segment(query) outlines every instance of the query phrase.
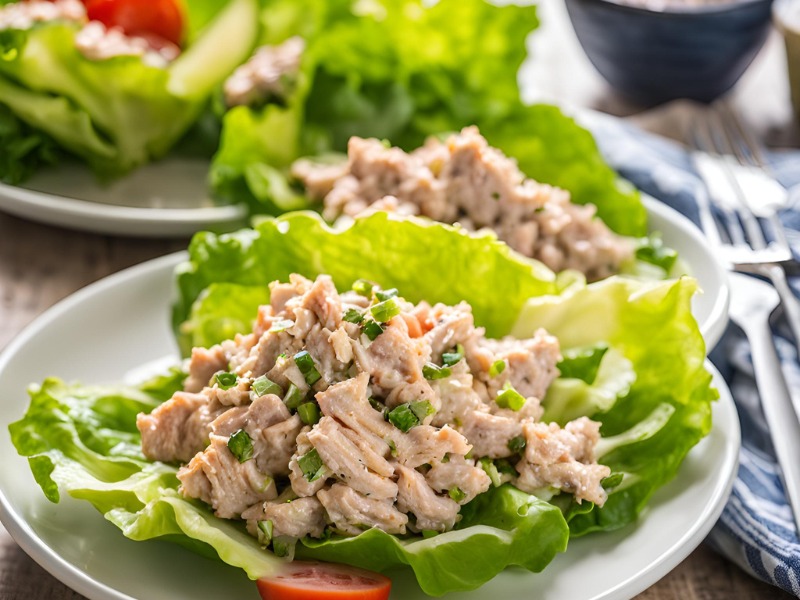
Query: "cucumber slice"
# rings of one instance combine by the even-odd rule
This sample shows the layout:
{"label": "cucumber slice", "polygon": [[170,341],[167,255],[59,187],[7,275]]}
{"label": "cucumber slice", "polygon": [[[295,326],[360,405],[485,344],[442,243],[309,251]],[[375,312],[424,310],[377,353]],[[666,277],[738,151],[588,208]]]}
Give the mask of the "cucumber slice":
{"label": "cucumber slice", "polygon": [[259,6],[257,0],[231,0],[228,6],[221,11],[199,36],[194,44],[176,60],[170,67],[169,91],[177,97],[186,98],[202,97],[212,92],[214,88],[238,66],[248,58],[256,42],[258,31]]}

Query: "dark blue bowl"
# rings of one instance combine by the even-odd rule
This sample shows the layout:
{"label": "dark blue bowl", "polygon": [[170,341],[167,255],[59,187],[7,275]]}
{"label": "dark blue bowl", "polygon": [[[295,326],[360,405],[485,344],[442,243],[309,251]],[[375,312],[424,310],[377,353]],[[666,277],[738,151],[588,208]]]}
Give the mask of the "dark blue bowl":
{"label": "dark blue bowl", "polygon": [[736,83],[759,51],[769,33],[772,0],[733,0],[729,3],[693,8],[659,11],[619,4],[611,0],[566,0],[567,8],[578,39],[590,60],[605,79],[620,92],[639,104],[652,105],[680,98],[711,102],[729,89]]}

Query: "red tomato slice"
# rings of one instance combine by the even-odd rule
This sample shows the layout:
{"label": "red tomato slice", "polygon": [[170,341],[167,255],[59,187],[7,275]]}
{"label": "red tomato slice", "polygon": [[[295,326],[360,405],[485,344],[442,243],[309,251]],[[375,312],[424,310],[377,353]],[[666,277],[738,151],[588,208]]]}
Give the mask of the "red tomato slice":
{"label": "red tomato slice", "polygon": [[128,35],[144,37],[148,39],[161,38],[171,43],[179,46],[183,37],[183,15],[176,0],[84,0],[89,20],[97,20],[109,27],[119,27]]}
{"label": "red tomato slice", "polygon": [[387,600],[391,587],[390,579],[377,573],[340,564],[297,561],[287,565],[287,571],[276,577],[258,579],[257,584],[262,600]]}

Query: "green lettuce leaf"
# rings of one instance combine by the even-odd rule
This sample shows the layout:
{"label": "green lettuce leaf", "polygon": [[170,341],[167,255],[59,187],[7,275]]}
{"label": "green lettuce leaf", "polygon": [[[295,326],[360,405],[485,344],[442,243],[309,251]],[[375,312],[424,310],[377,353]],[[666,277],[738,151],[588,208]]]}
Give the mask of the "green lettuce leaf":
{"label": "green lettuce leaf", "polygon": [[[313,277],[320,272],[330,274],[339,289],[348,289],[356,279],[365,278],[402,290],[405,298],[413,302],[430,299],[453,304],[469,297],[476,318],[491,335],[499,336],[509,331],[527,298],[557,292],[555,275],[541,264],[517,255],[490,233],[471,235],[460,229],[426,220],[401,218],[381,212],[358,220],[346,228],[331,229],[316,213],[304,212],[261,221],[255,229],[220,235],[204,232],[195,235],[189,247],[190,258],[177,273],[178,298],[173,311],[173,321],[184,355],[191,349],[191,331],[209,331],[202,322],[224,320],[231,315],[255,315],[260,292],[267,295],[267,285],[274,280],[286,280],[291,272]],[[227,292],[215,295],[220,300],[206,310],[192,305],[211,284],[228,284]],[[217,336],[203,335],[202,341],[209,344],[223,341],[225,331],[219,330]],[[493,289],[493,294],[475,294],[476,289]],[[240,286],[241,294],[231,285]]]}
{"label": "green lettuce leaf", "polygon": [[[175,466],[148,462],[141,453],[135,419],[137,412],[148,412],[163,400],[163,391],[171,389],[173,376],[150,381],[139,389],[125,387],[68,385],[55,378],[30,389],[31,404],[23,419],[9,426],[12,440],[19,453],[28,457],[35,478],[51,501],[58,502],[62,492],[91,503],[129,538],[138,541],[160,538],[175,541],[203,555],[217,558],[242,569],[253,579],[278,574],[285,563],[266,550],[244,530],[243,523],[219,519],[201,502],[187,500],[179,494]],[[424,592],[437,596],[450,591],[474,589],[489,580],[507,565],[519,565],[538,573],[566,546],[569,530],[560,510],[554,506],[506,485],[479,497],[464,507],[459,529],[426,540],[419,537],[402,540],[374,528],[355,538],[324,541],[304,540],[296,556],[330,560],[381,570],[401,565],[411,565]],[[538,543],[529,543],[534,535]]]}
{"label": "green lettuce leaf", "polygon": [[556,554],[565,550],[569,533],[561,511],[552,505],[509,485],[491,489],[463,507],[457,529],[428,538],[415,537],[403,539],[385,533],[378,529],[370,529],[355,537],[324,540],[303,539],[296,556],[350,564],[382,572],[401,565],[409,565],[413,570],[421,587],[427,594],[436,596],[457,590],[473,589],[497,575],[505,566],[519,565],[533,572],[541,572]]}
{"label": "green lettuce leaf", "polygon": [[[687,453],[711,428],[711,402],[717,397],[704,366],[705,346],[689,304],[698,284],[689,277],[657,283],[615,278],[589,285],[576,280],[562,290],[552,272],[512,252],[489,235],[469,235],[457,228],[379,213],[340,229],[332,229],[311,212],[262,221],[257,228],[227,235],[197,234],[192,243],[188,259],[177,271],[178,295],[174,315],[187,343],[195,337],[208,344],[236,330],[247,331],[257,307],[268,295],[267,283],[297,271],[309,277],[328,272],[341,290],[363,277],[400,290],[408,300],[453,303],[462,299],[473,305],[476,322],[494,336],[528,336],[542,326],[558,337],[574,377],[557,380],[556,387],[569,380],[586,386],[558,406],[546,397],[545,410],[562,423],[567,415],[590,414],[602,424],[597,456],[613,473],[603,482],[610,496],[602,509],[588,502],[577,504],[571,495],[543,489],[540,498],[501,485],[464,507],[458,530],[425,539],[424,535],[395,538],[372,529],[352,539],[303,540],[297,547],[298,556],[342,561],[378,569],[410,564],[423,590],[435,594],[474,588],[511,564],[540,571],[564,545],[566,537],[616,529],[634,522],[656,489],[673,478]],[[252,578],[275,572],[281,565],[237,524],[215,519],[205,505],[179,497],[174,467],[146,461],[141,453],[134,415],[157,406],[179,384],[180,372],[173,372],[138,389],[70,386],[54,379],[31,389],[31,405],[24,418],[9,428],[17,450],[29,459],[34,476],[50,500],[65,492],[91,502],[133,540],[165,537],[244,569]],[[599,360],[578,360],[582,350],[601,344],[608,347]]]}
{"label": "green lettuce leaf", "polygon": [[[623,473],[622,483],[613,489],[603,507],[566,509],[572,536],[619,528],[634,520],[657,488],[672,479],[687,453],[711,429],[711,402],[719,395],[711,386],[711,375],[704,367],[705,345],[690,309],[690,301],[697,288],[696,281],[688,277],[662,282],[644,282],[616,277],[578,289],[572,289],[560,297],[530,298],[511,332],[513,336],[530,336],[540,326],[558,337],[562,349],[581,348],[601,341],[630,361],[635,377],[627,393],[606,397],[607,402],[583,409],[601,424],[601,436],[606,439],[599,459],[616,473]],[[627,383],[612,380],[611,384],[623,389]]]}
{"label": "green lettuce leaf", "polygon": [[200,115],[211,92],[251,52],[257,33],[257,0],[232,0],[206,23],[201,34],[194,35],[191,8],[188,12],[192,45],[166,69],[149,66],[138,57],[122,56],[100,61],[88,60],[75,48],[75,37],[80,28],[79,24],[60,21],[36,24],[28,30],[7,30],[0,32],[0,103],[31,128],[53,139],[59,146],[83,159],[102,177],[117,176],[150,160],[164,155]]}
{"label": "green lettuce leaf", "polygon": [[60,159],[58,147],[52,139],[30,127],[13,114],[7,107],[0,105],[0,147],[3,151],[0,155],[0,181],[9,184],[16,184],[25,180],[42,166],[54,164]]}

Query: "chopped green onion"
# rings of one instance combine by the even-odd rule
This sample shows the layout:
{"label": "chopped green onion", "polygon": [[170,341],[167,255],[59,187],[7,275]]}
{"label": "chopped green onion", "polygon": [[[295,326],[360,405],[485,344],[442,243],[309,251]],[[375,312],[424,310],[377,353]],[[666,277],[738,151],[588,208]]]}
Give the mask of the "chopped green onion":
{"label": "chopped green onion", "polygon": [[494,461],[494,464],[499,473],[504,475],[517,476],[517,472],[513,465],[508,461],[510,460],[503,458],[505,459],[498,459]]}
{"label": "chopped green onion", "polygon": [[293,326],[294,325],[294,321],[287,319],[282,319],[272,323],[271,328],[267,331],[275,333],[283,331]]}
{"label": "chopped green onion", "polygon": [[261,484],[255,486],[256,490],[261,493],[266,492],[269,487],[274,483],[274,479],[270,476],[266,475]]}
{"label": "chopped green onion", "polygon": [[362,323],[364,320],[364,316],[361,311],[354,308],[350,308],[345,311],[343,316],[343,320],[347,322],[358,324]]}
{"label": "chopped green onion", "polygon": [[613,473],[607,477],[603,478],[600,483],[604,489],[608,490],[617,487],[623,481],[624,475],[621,471],[616,473]]}
{"label": "chopped green onion", "polygon": [[429,539],[438,535],[441,533],[435,530],[422,530],[421,533],[423,537],[423,539]]}
{"label": "chopped green onion", "polygon": [[446,452],[441,461],[441,463],[445,464],[450,462],[450,454]]}
{"label": "chopped green onion", "polygon": [[491,481],[494,487],[499,487],[502,483],[499,471],[492,460],[488,457],[484,457],[479,460],[480,467],[482,468],[487,475]]}
{"label": "chopped green onion", "polygon": [[325,472],[325,466],[316,449],[315,448],[310,451],[298,459],[298,463],[307,481],[313,482],[324,476]]}
{"label": "chopped green onion", "polygon": [[257,524],[259,532],[258,537],[259,541],[262,545],[267,546],[271,543],[274,529],[272,520],[268,520],[266,521],[258,521]]}
{"label": "chopped green onion", "polygon": [[276,383],[272,381],[265,376],[261,376],[252,382],[251,387],[258,397],[268,394],[273,394],[279,396],[283,394],[282,388]]}
{"label": "chopped green onion", "polygon": [[502,373],[506,367],[506,361],[501,359],[496,361],[490,366],[489,371],[489,376],[493,378]]}
{"label": "chopped green onion", "polygon": [[452,372],[449,367],[440,367],[430,362],[423,365],[422,371],[424,378],[428,380],[436,380],[445,378],[450,376]]}
{"label": "chopped green onion", "polygon": [[294,360],[304,377],[308,385],[312,386],[321,379],[321,376],[315,365],[314,360],[308,352],[304,350],[294,355]]}
{"label": "chopped green onion", "polygon": [[388,413],[388,419],[392,424],[403,432],[407,432],[412,428],[423,422],[426,417],[435,413],[435,411],[429,401],[417,401],[398,406]]}
{"label": "chopped green onion", "polygon": [[364,279],[357,279],[353,284],[352,288],[357,294],[370,298],[373,287],[374,287],[372,283]]}
{"label": "chopped green onion", "polygon": [[279,360],[286,359],[287,357],[286,353],[284,352],[283,352],[279,354],[277,358]]}
{"label": "chopped green onion", "polygon": [[383,323],[390,321],[395,316],[400,315],[401,310],[395,298],[389,298],[371,307],[370,311],[376,322]]}
{"label": "chopped green onion", "polygon": [[390,453],[392,457],[397,457],[398,453],[396,443],[390,438],[389,438],[385,440],[387,443],[390,449]]}
{"label": "chopped green onion", "polygon": [[452,366],[458,363],[465,355],[464,347],[459,343],[456,348],[450,352],[442,353],[442,361],[445,366]]}
{"label": "chopped green onion", "polygon": [[370,320],[366,321],[362,328],[365,335],[373,342],[382,332],[383,334],[384,328],[380,324],[374,321]]}
{"label": "chopped green onion", "polygon": [[371,396],[368,400],[371,406],[376,410],[382,413],[386,410],[386,409],[385,405],[375,398]]}
{"label": "chopped green onion", "polygon": [[520,435],[510,439],[507,444],[508,449],[515,453],[521,453],[525,449],[527,442],[524,436]]}
{"label": "chopped green onion", "polygon": [[216,374],[215,378],[216,382],[221,389],[227,390],[233,387],[237,384],[238,378],[235,373],[226,372]]}
{"label": "chopped green onion", "polygon": [[253,457],[253,445],[252,440],[245,430],[239,429],[230,436],[226,446],[237,459],[239,463],[243,463],[249,460]]}
{"label": "chopped green onion", "polygon": [[305,395],[295,384],[291,383],[283,399],[284,403],[288,409],[293,410],[297,408],[302,403],[305,398]]}
{"label": "chopped green onion", "polygon": [[387,290],[375,290],[374,293],[376,298],[381,302],[388,300],[397,296],[399,291],[395,288],[392,288]]}
{"label": "chopped green onion", "polygon": [[307,402],[298,406],[297,413],[299,415],[302,422],[307,425],[313,425],[319,422],[321,415],[320,410],[317,404],[313,402]]}
{"label": "chopped green onion", "polygon": [[454,486],[449,489],[448,495],[449,493],[450,498],[457,502],[461,502],[467,497],[466,493],[457,486]]}
{"label": "chopped green onion", "polygon": [[280,558],[288,558],[294,554],[294,549],[295,539],[285,536],[275,537],[273,541],[273,553]]}
{"label": "chopped green onion", "polygon": [[498,406],[502,408],[508,408],[512,410],[517,411],[521,409],[527,400],[511,386],[510,382],[506,382],[501,391],[496,397],[495,401]]}
{"label": "chopped green onion", "polygon": [[435,410],[429,401],[425,400],[426,401],[416,401],[410,403],[410,408],[413,413],[417,416],[420,422],[424,421],[425,418],[432,415],[436,412]]}

